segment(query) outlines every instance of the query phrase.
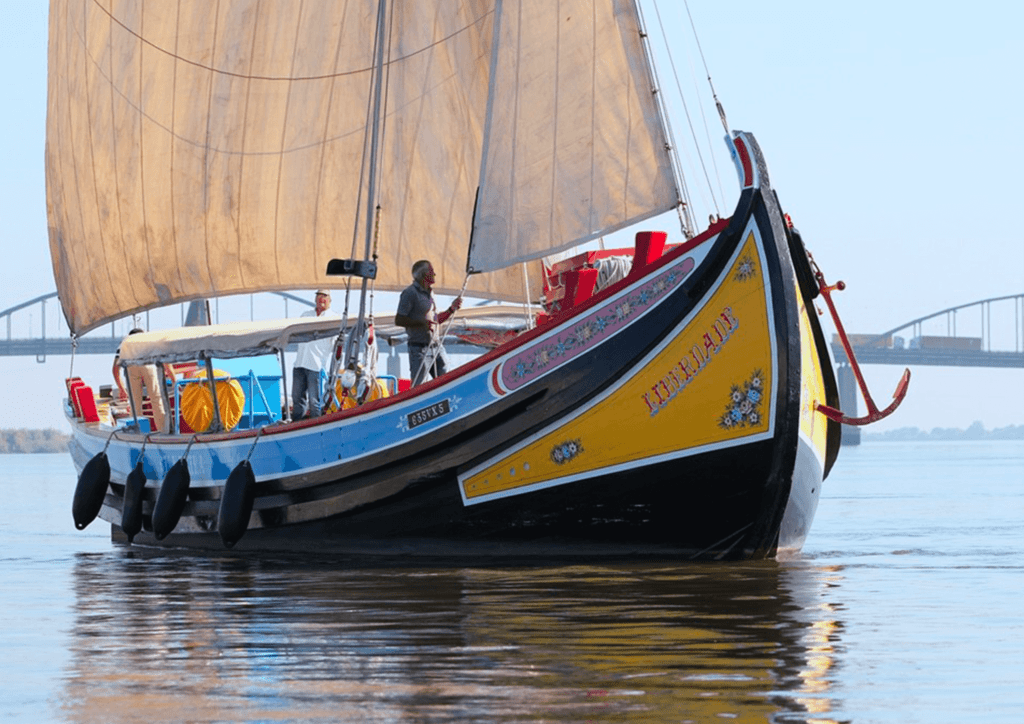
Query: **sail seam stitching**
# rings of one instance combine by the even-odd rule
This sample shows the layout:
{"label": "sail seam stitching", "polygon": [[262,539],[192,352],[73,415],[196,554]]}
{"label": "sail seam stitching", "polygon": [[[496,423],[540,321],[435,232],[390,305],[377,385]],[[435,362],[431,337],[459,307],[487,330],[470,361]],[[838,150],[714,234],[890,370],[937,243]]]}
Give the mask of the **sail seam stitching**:
{"label": "sail seam stitching", "polygon": [[[188,64],[202,70],[237,78],[251,80],[278,81],[307,81],[324,80],[372,72],[373,68],[364,68],[332,74],[305,76],[265,76],[239,73],[215,68],[181,56],[155,44],[127,26],[115,17],[112,12],[98,4],[98,0],[92,0],[93,4],[110,17],[113,22],[121,26],[125,31],[139,39],[139,41],[174,59]],[[389,63],[401,63],[408,59],[429,51],[437,46],[446,44],[450,39],[481,23],[493,10],[482,15],[474,22],[455,31],[448,36],[436,42],[400,57],[392,59]]]}

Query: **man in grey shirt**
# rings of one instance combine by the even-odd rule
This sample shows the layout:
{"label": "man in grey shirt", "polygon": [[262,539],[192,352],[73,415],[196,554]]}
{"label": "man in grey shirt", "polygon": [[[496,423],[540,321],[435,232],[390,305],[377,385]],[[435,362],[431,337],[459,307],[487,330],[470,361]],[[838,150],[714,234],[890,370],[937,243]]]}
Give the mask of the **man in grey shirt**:
{"label": "man in grey shirt", "polygon": [[446,322],[462,305],[461,297],[455,299],[447,310],[437,315],[432,290],[435,279],[435,273],[431,263],[425,259],[414,263],[412,269],[413,283],[402,291],[396,312],[395,324],[407,330],[410,373],[413,387],[423,382],[428,371],[433,379],[447,372],[447,360],[437,332],[437,325]]}

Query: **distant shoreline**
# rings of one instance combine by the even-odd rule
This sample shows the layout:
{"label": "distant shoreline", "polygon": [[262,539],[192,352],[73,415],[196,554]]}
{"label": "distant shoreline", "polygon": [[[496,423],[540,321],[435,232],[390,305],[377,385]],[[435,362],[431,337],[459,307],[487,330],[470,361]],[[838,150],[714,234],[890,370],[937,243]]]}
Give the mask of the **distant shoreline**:
{"label": "distant shoreline", "polygon": [[0,429],[0,454],[64,453],[68,451],[68,445],[71,439],[70,435],[51,428],[44,430],[22,429]]}
{"label": "distant shoreline", "polygon": [[[861,442],[925,441],[988,440],[1024,440],[1024,425],[1013,425],[987,431],[981,422],[976,422],[966,429],[950,428],[934,428],[929,431],[914,427],[907,427],[881,432],[873,432],[862,430]],[[71,436],[55,429],[36,430],[28,429],[0,429],[0,454],[17,454],[60,453],[67,452]]]}
{"label": "distant shoreline", "polygon": [[929,431],[922,430],[916,427],[907,427],[881,432],[862,431],[861,442],[912,441],[931,441],[940,442],[944,441],[1001,440],[1024,440],[1024,425],[1014,425],[990,430],[986,430],[981,422],[975,422],[965,430],[956,428],[934,428]]}

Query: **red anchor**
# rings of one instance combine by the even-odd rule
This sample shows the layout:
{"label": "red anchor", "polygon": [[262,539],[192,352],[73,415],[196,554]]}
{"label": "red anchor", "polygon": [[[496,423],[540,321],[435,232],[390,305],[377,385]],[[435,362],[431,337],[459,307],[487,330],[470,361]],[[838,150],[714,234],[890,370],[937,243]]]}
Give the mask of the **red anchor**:
{"label": "red anchor", "polygon": [[830,419],[843,424],[854,425],[867,425],[891,415],[902,402],[906,394],[910,378],[910,370],[906,368],[893,395],[893,402],[883,410],[879,410],[871,397],[843,325],[831,298],[831,292],[844,290],[846,285],[842,280],[833,285],[828,285],[822,273],[808,251],[807,255],[820,291],[831,313],[838,335],[858,384],[867,407],[868,414],[862,417],[852,418],[846,415],[840,410],[818,402],[816,408]]}

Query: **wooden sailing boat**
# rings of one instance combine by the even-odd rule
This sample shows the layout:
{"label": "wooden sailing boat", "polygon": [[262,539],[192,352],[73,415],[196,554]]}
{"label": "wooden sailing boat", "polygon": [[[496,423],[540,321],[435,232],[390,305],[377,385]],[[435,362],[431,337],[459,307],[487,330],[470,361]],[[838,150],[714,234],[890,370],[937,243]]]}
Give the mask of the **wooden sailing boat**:
{"label": "wooden sailing boat", "polygon": [[630,1],[475,0],[443,13],[435,2],[307,4],[245,2],[103,5],[52,0],[47,175],[52,256],[63,310],[74,335],[142,309],[216,295],[343,285],[354,280],[361,286],[359,316],[344,323],[295,320],[137,334],[121,345],[124,364],[193,362],[206,369],[216,409],[213,360],[275,353],[294,341],[336,334],[343,369],[360,359],[356,340],[372,318],[366,291],[402,289],[415,259],[433,260],[439,292],[537,303],[543,276],[522,266],[678,207],[684,239],[667,246],[664,232],[639,232],[625,276],[596,288],[597,257],[578,254],[545,276],[545,310],[480,357],[427,384],[306,421],[281,420],[198,434],[148,434],[85,414],[92,396],[80,387],[68,399],[80,478],[73,509],[80,528],[98,515],[135,542],[205,548],[396,551],[436,555],[659,554],[677,557],[759,558],[802,546],[839,445],[839,424],[819,410],[839,407],[828,351],[811,302],[820,289],[801,241],[778,205],[758,144],[747,132],[728,136],[742,189],[733,216],[696,230],[667,140],[638,8]]}

